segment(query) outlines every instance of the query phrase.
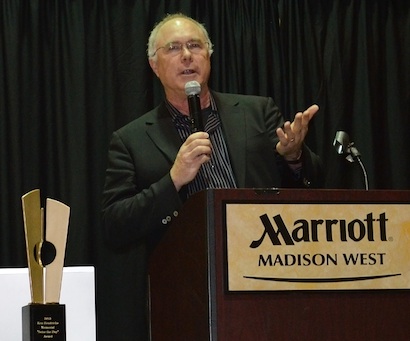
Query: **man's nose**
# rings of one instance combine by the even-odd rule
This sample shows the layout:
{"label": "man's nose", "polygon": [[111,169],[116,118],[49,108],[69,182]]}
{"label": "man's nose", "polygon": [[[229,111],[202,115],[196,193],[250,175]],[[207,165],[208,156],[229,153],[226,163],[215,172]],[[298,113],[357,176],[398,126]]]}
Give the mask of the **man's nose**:
{"label": "man's nose", "polygon": [[181,50],[183,58],[185,59],[189,58],[190,60],[192,56],[192,53],[185,43],[183,46],[182,44],[182,48]]}

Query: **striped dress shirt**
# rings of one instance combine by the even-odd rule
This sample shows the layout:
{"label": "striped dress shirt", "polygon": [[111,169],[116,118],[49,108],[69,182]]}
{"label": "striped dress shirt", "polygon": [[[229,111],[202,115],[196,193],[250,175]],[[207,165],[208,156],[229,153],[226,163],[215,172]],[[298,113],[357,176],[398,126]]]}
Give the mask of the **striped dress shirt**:
{"label": "striped dress shirt", "polygon": [[[205,122],[204,127],[204,131],[208,133],[212,146],[211,158],[209,162],[202,165],[196,177],[188,185],[188,196],[207,188],[235,188],[237,187],[231,164],[227,147],[223,136],[220,118],[217,109],[215,102],[211,94],[211,103],[209,107],[202,110],[203,122]],[[170,103],[166,99],[166,105],[171,115],[174,124],[183,143],[191,133],[191,121],[189,117],[181,113]]]}

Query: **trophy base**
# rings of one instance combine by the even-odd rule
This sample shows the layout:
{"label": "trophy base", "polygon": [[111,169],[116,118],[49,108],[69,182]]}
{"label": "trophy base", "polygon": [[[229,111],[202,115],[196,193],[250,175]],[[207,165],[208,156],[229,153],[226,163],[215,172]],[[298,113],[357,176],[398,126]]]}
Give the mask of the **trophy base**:
{"label": "trophy base", "polygon": [[66,341],[65,307],[65,305],[55,304],[30,304],[22,308],[23,336],[23,341],[42,341],[46,340],[59,341]]}

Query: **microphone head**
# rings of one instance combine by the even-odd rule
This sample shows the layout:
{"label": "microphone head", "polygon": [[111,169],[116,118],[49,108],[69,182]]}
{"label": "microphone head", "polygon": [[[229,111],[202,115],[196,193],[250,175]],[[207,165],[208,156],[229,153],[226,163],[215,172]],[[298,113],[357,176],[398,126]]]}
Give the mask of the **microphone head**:
{"label": "microphone head", "polygon": [[185,84],[185,92],[187,96],[195,95],[199,95],[199,94],[201,90],[201,85],[196,81],[190,81]]}
{"label": "microphone head", "polygon": [[333,145],[335,148],[338,154],[344,154],[348,153],[350,142],[349,136],[346,132],[342,131],[337,131],[334,140]]}

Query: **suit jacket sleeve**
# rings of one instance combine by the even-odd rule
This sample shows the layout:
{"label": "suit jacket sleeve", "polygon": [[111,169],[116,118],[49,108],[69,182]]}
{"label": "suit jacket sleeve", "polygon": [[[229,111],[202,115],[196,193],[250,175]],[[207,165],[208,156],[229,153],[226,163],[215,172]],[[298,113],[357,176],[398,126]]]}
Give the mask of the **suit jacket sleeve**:
{"label": "suit jacket sleeve", "polygon": [[262,115],[271,144],[275,151],[276,164],[277,164],[280,175],[280,187],[287,188],[321,188],[323,185],[323,168],[319,156],[312,152],[305,143],[302,146],[302,168],[300,173],[295,173],[289,166],[286,160],[276,152],[276,145],[279,141],[276,131],[278,127],[283,127],[284,121],[283,117],[273,99],[269,97],[265,98],[261,96],[261,100],[264,104],[264,110],[259,110],[264,114]]}
{"label": "suit jacket sleeve", "polygon": [[169,171],[172,165],[171,161],[166,162],[165,158],[157,154],[157,149],[144,138],[144,132],[130,129],[125,129],[113,133],[108,152],[108,164],[102,202],[102,219],[105,230],[105,238],[114,248],[123,247],[141,241],[149,237],[154,241],[162,235],[182,205],[182,201],[170,177]]}

